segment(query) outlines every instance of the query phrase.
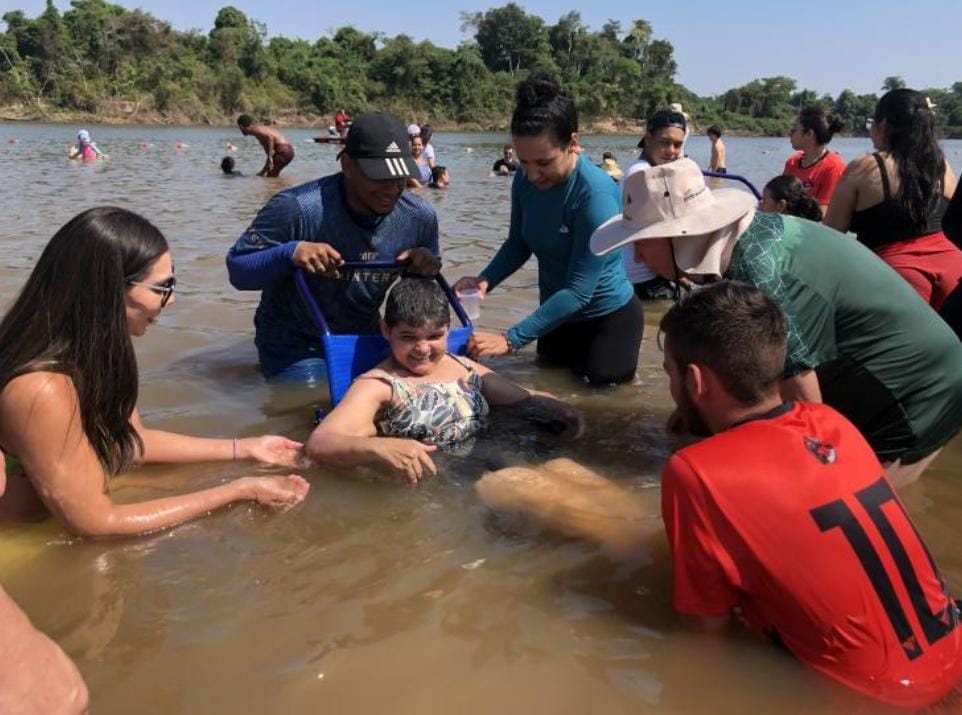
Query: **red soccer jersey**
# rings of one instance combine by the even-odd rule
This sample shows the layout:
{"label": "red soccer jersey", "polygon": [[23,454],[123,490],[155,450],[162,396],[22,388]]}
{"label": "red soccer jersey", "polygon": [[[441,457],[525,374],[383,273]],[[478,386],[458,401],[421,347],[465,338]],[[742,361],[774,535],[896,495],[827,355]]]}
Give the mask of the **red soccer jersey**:
{"label": "red soccer jersey", "polygon": [[804,153],[800,151],[789,157],[785,164],[783,174],[795,176],[801,181],[807,193],[822,205],[828,204],[845,167],[844,161],[838,153],[829,151],[809,167],[801,167],[801,161]]}
{"label": "red soccer jersey", "polygon": [[947,595],[934,563],[866,441],[843,416],[822,404],[796,403],[675,452],[663,472],[662,511],[674,563],[674,606],[679,612],[706,617],[727,615],[738,608],[750,626],[772,636],[803,662],[867,696],[898,706],[925,707],[943,698],[962,677],[962,630],[956,605]]}

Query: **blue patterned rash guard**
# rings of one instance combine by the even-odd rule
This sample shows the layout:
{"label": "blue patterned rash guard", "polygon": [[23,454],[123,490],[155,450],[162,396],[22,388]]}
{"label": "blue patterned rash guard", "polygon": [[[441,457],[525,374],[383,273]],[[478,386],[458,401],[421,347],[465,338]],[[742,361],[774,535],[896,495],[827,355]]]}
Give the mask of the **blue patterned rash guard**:
{"label": "blue patterned rash guard", "polygon": [[[344,175],[338,173],[277,193],[261,210],[227,254],[227,265],[231,285],[241,290],[259,290],[263,292],[255,316],[255,342],[260,352],[266,349],[320,350],[320,342],[317,331],[294,283],[292,257],[299,241],[310,241],[330,244],[347,261],[375,260],[389,261],[405,250],[422,246],[440,259],[437,217],[432,207],[423,199],[407,191],[403,192],[393,211],[385,216],[358,215],[348,208],[344,193]],[[379,272],[343,271],[339,279],[311,278],[312,289],[334,333],[370,334],[378,332],[378,310],[395,275]]]}

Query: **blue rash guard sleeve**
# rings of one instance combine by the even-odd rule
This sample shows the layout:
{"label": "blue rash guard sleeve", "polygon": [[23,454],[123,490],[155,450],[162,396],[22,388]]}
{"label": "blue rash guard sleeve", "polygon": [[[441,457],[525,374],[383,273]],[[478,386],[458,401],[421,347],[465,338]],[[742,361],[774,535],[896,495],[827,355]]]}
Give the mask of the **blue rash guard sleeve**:
{"label": "blue rash guard sleeve", "polygon": [[238,290],[261,290],[277,284],[290,276],[293,271],[292,259],[298,244],[303,239],[304,231],[301,208],[297,200],[291,196],[283,193],[274,196],[259,212],[251,224],[231,248],[226,259],[230,282]]}
{"label": "blue rash guard sleeve", "polygon": [[522,211],[521,202],[518,195],[519,177],[517,174],[512,186],[511,213],[508,238],[499,249],[486,268],[481,272],[480,276],[488,281],[488,290],[492,290],[505,279],[521,268],[532,254],[532,250],[524,241],[522,235]]}
{"label": "blue rash guard sleeve", "polygon": [[593,232],[612,216],[618,213],[620,208],[610,193],[592,192],[585,203],[574,211],[573,227],[573,246],[565,280],[566,286],[552,295],[532,313],[507,331],[507,338],[514,349],[519,349],[553,330],[576,315],[592,300],[602,274],[606,269],[606,257],[595,255],[590,249],[590,238]]}

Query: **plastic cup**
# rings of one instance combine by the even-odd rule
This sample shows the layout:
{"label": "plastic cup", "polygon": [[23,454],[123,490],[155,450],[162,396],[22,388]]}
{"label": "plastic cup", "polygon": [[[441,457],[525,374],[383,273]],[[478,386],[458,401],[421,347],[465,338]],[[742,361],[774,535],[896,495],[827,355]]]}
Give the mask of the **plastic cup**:
{"label": "plastic cup", "polygon": [[472,320],[477,320],[481,314],[481,304],[483,300],[483,293],[478,289],[464,289],[458,292],[458,298],[468,318]]}

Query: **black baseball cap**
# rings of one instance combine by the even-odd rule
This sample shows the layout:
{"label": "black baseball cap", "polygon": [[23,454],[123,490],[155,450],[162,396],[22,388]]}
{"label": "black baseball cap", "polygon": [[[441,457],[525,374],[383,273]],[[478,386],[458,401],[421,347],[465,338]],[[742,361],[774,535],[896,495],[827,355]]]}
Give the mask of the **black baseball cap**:
{"label": "black baseball cap", "polygon": [[[687,130],[687,122],[684,114],[671,109],[657,110],[647,120],[645,133],[653,133],[659,130],[671,127],[679,128],[683,130]],[[644,148],[644,136],[637,144],[638,148]]]}
{"label": "black baseball cap", "polygon": [[353,159],[367,178],[375,180],[402,179],[419,177],[420,173],[416,163],[411,155],[407,130],[398,118],[390,114],[382,112],[369,112],[356,118],[348,131],[346,146],[338,156],[339,159],[345,153]]}

